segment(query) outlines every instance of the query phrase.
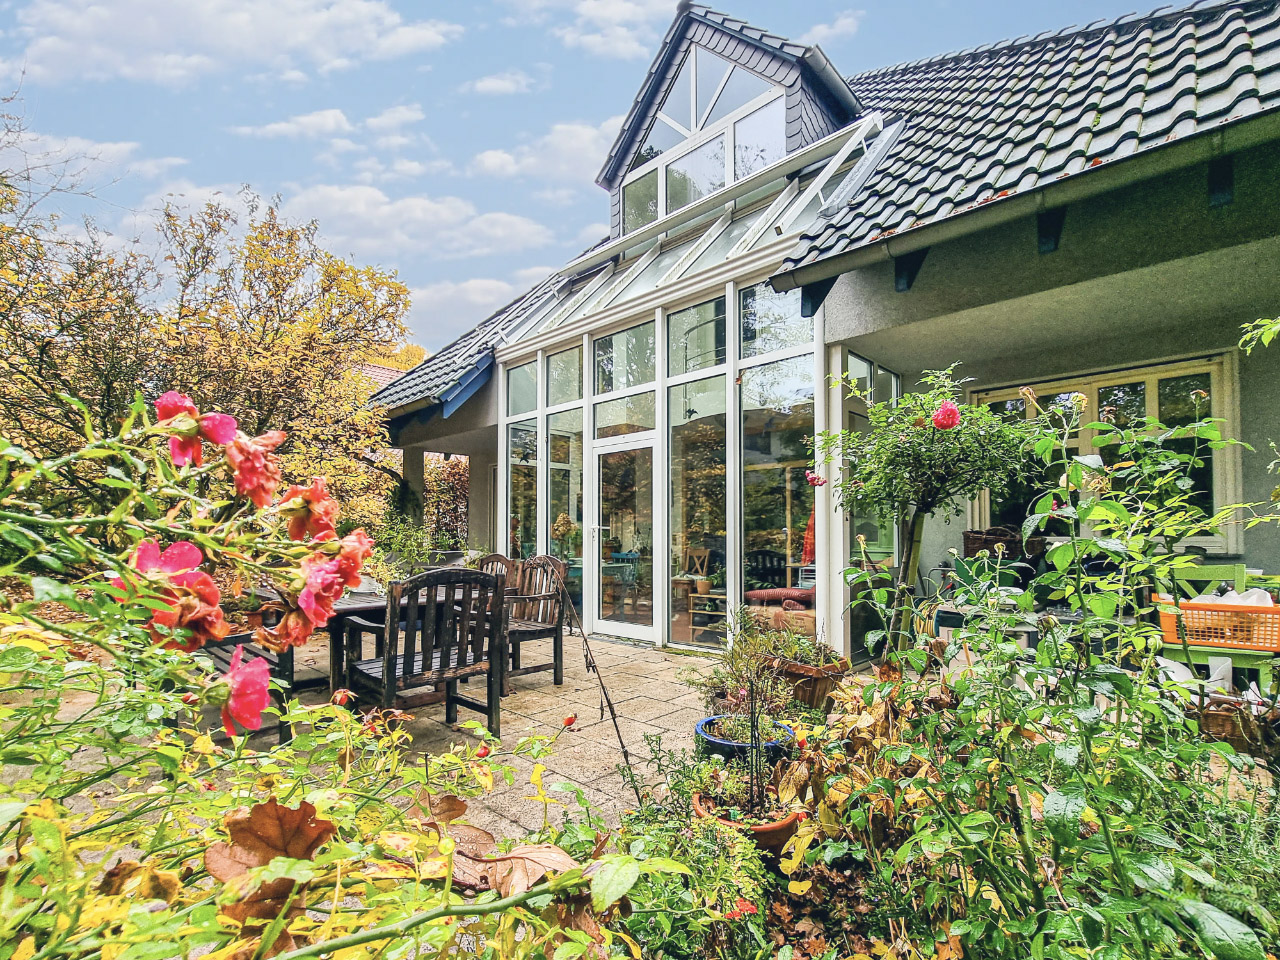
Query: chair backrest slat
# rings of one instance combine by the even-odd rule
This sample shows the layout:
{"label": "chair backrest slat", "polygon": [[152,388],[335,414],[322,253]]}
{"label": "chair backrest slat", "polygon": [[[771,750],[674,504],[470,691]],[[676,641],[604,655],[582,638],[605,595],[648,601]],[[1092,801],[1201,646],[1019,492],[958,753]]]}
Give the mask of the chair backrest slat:
{"label": "chair backrest slat", "polygon": [[402,647],[404,655],[402,663],[401,677],[407,679],[414,674],[414,659],[413,655],[418,646],[420,610],[420,591],[416,589],[410,589],[405,597],[403,617],[401,621],[404,625],[403,643]]}

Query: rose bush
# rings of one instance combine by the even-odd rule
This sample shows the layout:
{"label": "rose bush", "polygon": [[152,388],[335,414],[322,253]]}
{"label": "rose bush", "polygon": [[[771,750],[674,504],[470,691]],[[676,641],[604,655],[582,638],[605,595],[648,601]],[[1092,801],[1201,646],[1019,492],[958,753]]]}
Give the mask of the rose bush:
{"label": "rose bush", "polygon": [[[217,960],[446,954],[456,947],[504,956],[605,956],[616,939],[608,926],[639,874],[685,869],[667,861],[637,867],[630,857],[600,852],[579,862],[551,843],[506,844],[462,820],[469,799],[513,780],[512,754],[539,759],[549,740],[531,737],[506,750],[470,724],[482,743],[428,758],[409,755],[404,713],[353,714],[340,690],[329,704],[272,706],[269,663],[238,644],[225,673],[215,671],[203,648],[229,636],[220,582],[231,595],[270,589],[281,622],[254,634],[253,642],[278,650],[303,643],[332,616],[333,605],[358,579],[373,542],[361,529],[336,537],[337,511],[322,480],[278,493],[280,432],[248,437],[230,417],[200,410],[185,395],[165,394],[151,411],[139,398],[116,435],[98,435],[87,415],[82,448],[43,460],[14,442],[0,441],[0,538],[5,544],[0,619],[0,960],[148,960],[200,952]],[[94,511],[69,516],[51,508],[68,473],[97,478]],[[243,733],[260,728],[273,710],[295,727],[291,743],[258,751]],[[230,742],[215,743],[206,714],[218,716]]]}

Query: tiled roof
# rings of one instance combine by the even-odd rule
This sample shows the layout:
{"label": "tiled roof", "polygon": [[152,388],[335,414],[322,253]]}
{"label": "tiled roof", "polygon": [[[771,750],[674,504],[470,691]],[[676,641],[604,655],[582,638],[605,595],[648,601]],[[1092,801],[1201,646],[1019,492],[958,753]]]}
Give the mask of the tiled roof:
{"label": "tiled roof", "polygon": [[853,76],[849,81],[864,108],[904,117],[906,128],[859,193],[843,208],[809,226],[781,269],[783,274],[915,227],[930,224],[977,207],[1232,122],[1248,118],[1280,106],[1280,15],[1277,0],[1262,2],[1211,2],[1016,40]]}
{"label": "tiled roof", "polygon": [[552,295],[561,281],[559,275],[553,275],[497,311],[473,329],[426,359],[420,364],[374,394],[371,402],[394,410],[421,401],[437,403],[471,371],[492,358],[494,349],[504,341],[504,337],[520,327],[521,322]]}
{"label": "tiled roof", "polygon": [[400,378],[406,372],[398,368],[370,363],[359,366],[359,372],[373,382],[375,390],[380,389]]}

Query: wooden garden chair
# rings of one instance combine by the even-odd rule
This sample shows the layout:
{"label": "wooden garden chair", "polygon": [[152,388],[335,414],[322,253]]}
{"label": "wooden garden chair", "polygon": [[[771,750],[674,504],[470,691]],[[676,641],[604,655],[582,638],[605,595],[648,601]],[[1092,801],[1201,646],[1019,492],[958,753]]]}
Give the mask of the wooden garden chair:
{"label": "wooden garden chair", "polygon": [[[507,610],[503,576],[457,567],[434,569],[388,585],[385,621],[380,625],[354,617],[346,626],[347,685],[361,704],[387,709],[408,709],[444,701],[447,724],[456,722],[458,705],[487,715],[487,727],[494,736],[500,736],[500,704],[507,658]],[[488,679],[484,703],[458,693],[459,681],[482,675]],[[381,656],[363,660],[363,637],[367,632],[384,637]]]}
{"label": "wooden garden chair", "polygon": [[[554,685],[563,685],[564,664],[563,641],[565,615],[563,586],[566,568],[562,561],[547,555],[540,555],[521,562],[517,590],[508,592],[509,615],[508,636],[510,651],[510,664],[507,677],[521,676],[548,670],[553,671]],[[550,639],[552,643],[552,662],[526,666],[521,663],[521,644],[537,639]]]}

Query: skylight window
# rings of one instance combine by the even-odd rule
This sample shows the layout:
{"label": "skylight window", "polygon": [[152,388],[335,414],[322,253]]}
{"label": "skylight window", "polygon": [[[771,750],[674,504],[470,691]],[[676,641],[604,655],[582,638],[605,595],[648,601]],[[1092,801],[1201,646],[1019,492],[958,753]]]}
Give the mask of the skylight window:
{"label": "skylight window", "polygon": [[782,159],[786,154],[784,93],[781,88],[703,48],[695,45],[685,56],[642,143],[631,162],[622,191],[623,233],[629,233]]}

